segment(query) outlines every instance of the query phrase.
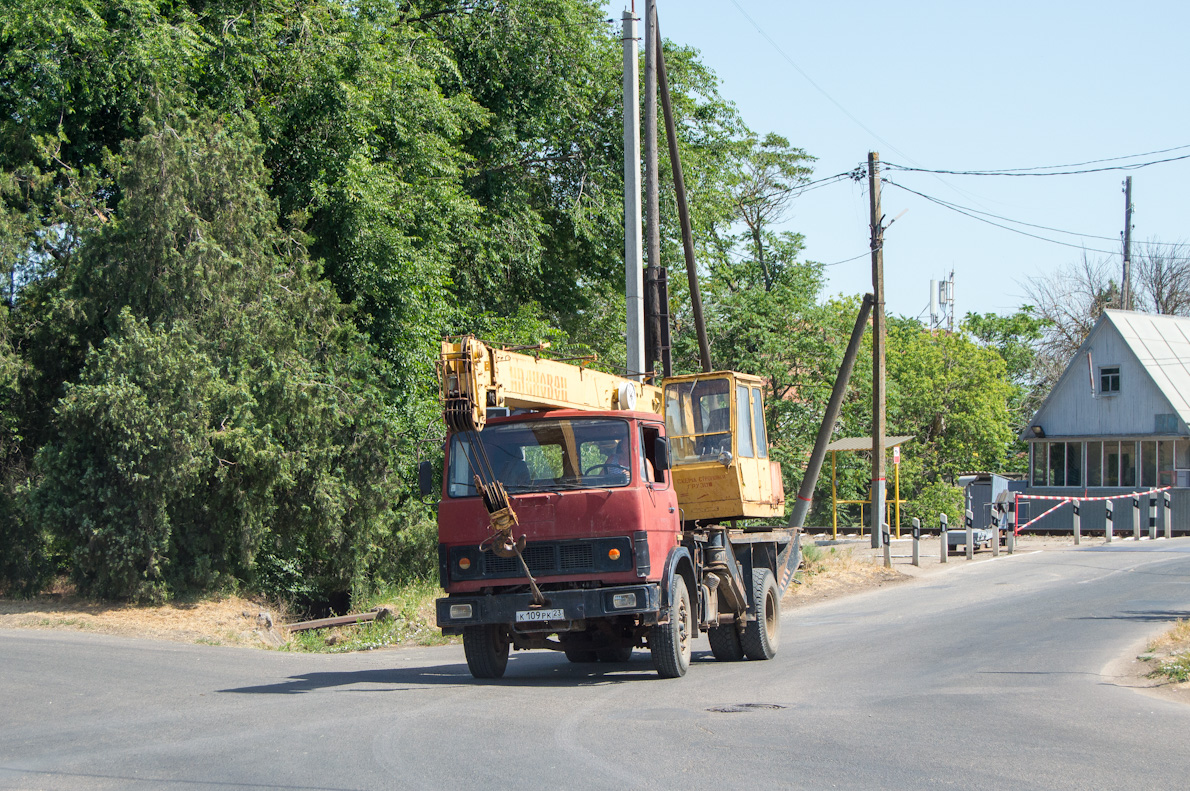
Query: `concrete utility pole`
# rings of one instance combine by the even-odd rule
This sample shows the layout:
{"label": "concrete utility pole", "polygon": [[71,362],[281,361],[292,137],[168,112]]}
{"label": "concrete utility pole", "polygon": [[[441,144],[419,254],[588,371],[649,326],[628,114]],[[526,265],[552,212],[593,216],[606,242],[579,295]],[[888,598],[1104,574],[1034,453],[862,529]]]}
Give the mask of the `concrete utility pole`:
{"label": "concrete utility pole", "polygon": [[1123,266],[1121,292],[1121,309],[1131,310],[1133,301],[1130,274],[1132,215],[1133,207],[1131,197],[1132,177],[1128,176],[1123,183],[1126,201],[1125,222],[1123,234]]}
{"label": "concrete utility pole", "polygon": [[659,222],[657,123],[657,49],[655,32],[656,16],[656,0],[647,0],[645,18],[645,174],[648,282],[648,295],[650,302],[649,328],[650,346],[647,353],[647,374],[653,375],[653,362],[661,359],[663,339],[660,315],[660,245]]}
{"label": "concrete utility pole", "polygon": [[882,246],[883,242],[883,219],[880,198],[879,152],[870,152],[868,158],[873,286],[874,301],[873,320],[873,383],[872,392],[873,404],[871,496],[871,547],[878,548],[882,547],[886,486],[885,457],[886,422],[885,401],[885,308]]}
{"label": "concrete utility pole", "polygon": [[644,342],[644,321],[640,149],[639,58],[637,19],[632,11],[624,10],[623,15],[623,108],[625,255],[627,370],[627,377],[642,380],[645,369]]}

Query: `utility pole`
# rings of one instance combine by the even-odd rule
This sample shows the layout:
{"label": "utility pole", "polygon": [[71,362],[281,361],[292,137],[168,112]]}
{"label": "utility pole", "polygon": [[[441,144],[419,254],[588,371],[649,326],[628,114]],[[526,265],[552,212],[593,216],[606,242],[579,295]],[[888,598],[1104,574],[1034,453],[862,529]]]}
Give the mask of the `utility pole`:
{"label": "utility pole", "polygon": [[655,34],[656,18],[656,0],[647,0],[645,18],[645,177],[647,244],[647,293],[649,307],[648,326],[649,346],[646,356],[646,374],[652,376],[654,372],[654,363],[662,357],[663,336],[661,323],[660,254],[657,131],[657,38]]}
{"label": "utility pole", "polygon": [[1121,309],[1131,310],[1133,301],[1130,274],[1132,214],[1133,208],[1131,197],[1132,177],[1128,176],[1123,183],[1126,202],[1125,223],[1123,234],[1123,266],[1121,292]]}
{"label": "utility pole", "polygon": [[870,197],[871,248],[874,302],[873,312],[872,462],[871,485],[871,545],[875,550],[883,546],[886,476],[885,469],[885,341],[886,337],[883,262],[883,217],[880,198],[879,152],[870,152],[868,158],[869,187]]}
{"label": "utility pole", "polygon": [[[675,123],[670,98],[664,53],[661,47],[659,24],[654,24],[654,33],[656,35],[658,78],[669,153],[683,242],[683,248],[688,278],[689,294],[699,346],[702,369],[708,373],[713,370],[702,307],[700,290],[695,259],[691,225]],[[667,376],[671,374],[672,360],[665,363]]]}
{"label": "utility pole", "polygon": [[628,378],[642,380],[645,369],[644,340],[644,316],[640,152],[639,66],[637,18],[633,11],[625,10],[623,16],[623,111],[625,256],[627,371]]}

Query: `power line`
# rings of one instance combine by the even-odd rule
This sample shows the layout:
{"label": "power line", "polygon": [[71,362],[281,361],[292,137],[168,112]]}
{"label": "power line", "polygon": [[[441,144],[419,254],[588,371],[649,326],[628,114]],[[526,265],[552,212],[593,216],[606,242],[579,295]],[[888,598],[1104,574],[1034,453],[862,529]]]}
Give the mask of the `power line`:
{"label": "power line", "polygon": [[1119,251],[1100,250],[1086,247],[1086,246],[1053,239],[1035,234],[995,222],[965,209],[909,188],[886,179],[882,179],[882,182],[898,188],[975,220],[1018,234],[1059,245],[1087,251],[1110,255],[1116,255]]}
{"label": "power line", "polygon": [[[1043,168],[1007,169],[1001,170],[970,170],[966,171],[942,169],[933,169],[900,165],[895,163],[883,162],[885,169],[892,170],[949,175],[981,176],[1031,177],[1078,175],[1120,170],[1136,170],[1145,167],[1190,159],[1190,153],[1179,156],[1144,162],[1075,170],[1046,170],[1046,172],[1037,172]],[[1125,159],[1131,157],[1120,157],[1102,161],[1112,161],[1116,159]],[[1051,166],[1057,168],[1073,166]],[[1184,146],[1174,150],[1190,147]]]}
{"label": "power line", "polygon": [[866,251],[851,258],[838,261],[828,264],[824,264],[823,267],[826,268],[832,267],[851,262],[871,255],[871,251]]}
{"label": "power line", "polygon": [[[977,214],[1015,224],[1067,235],[1099,240],[1116,241],[1116,237],[1111,237],[1070,231],[1027,222],[960,205],[938,198],[925,195],[921,193],[915,193],[949,209]],[[1146,245],[1176,248],[1188,247],[1186,242],[1171,242],[1149,241]],[[901,185],[886,181],[894,186],[911,191]]]}

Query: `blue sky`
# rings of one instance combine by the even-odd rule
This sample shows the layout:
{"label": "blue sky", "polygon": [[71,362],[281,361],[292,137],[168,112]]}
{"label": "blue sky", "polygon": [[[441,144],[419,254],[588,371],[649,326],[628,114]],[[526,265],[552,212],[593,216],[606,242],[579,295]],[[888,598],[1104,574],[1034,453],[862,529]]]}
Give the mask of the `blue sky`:
{"label": "blue sky", "polygon": [[[1174,2],[1002,2],[994,4],[943,2],[783,2],[772,0],[658,0],[660,26],[667,39],[695,48],[720,78],[722,95],[736,104],[747,124],[759,133],[777,132],[816,157],[815,179],[851,170],[875,150],[885,162],[943,170],[980,170],[1060,165],[1190,146],[1190,51],[1184,40],[1190,28],[1190,4]],[[1133,176],[1134,240],[1190,241],[1190,159],[1133,170],[1040,178],[975,177],[903,172],[885,174],[904,187],[981,212],[1106,240],[1018,226],[1022,230],[1077,246],[1063,248],[974,220],[889,185],[883,188],[884,213],[889,219],[909,209],[885,234],[886,298],[889,312],[917,317],[927,308],[929,281],[955,271],[957,312],[1010,312],[1026,301],[1021,282],[1082,258],[1081,245],[1096,259],[1110,253],[1119,264],[1124,213],[1123,178]],[[868,217],[866,186],[845,181],[805,193],[792,204],[786,227],[805,234],[807,258],[832,265],[867,251]],[[870,291],[871,261],[866,257],[828,267],[830,294]],[[1189,148],[1127,162],[1190,155]],[[606,6],[617,21],[628,2]]]}

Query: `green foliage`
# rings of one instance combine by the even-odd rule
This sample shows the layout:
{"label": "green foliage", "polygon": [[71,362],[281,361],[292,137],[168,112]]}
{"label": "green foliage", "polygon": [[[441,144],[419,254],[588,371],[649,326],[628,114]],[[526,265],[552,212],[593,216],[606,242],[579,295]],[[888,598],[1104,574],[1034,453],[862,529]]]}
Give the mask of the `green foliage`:
{"label": "green foliage", "polygon": [[376,566],[389,560],[382,551],[393,526],[391,508],[401,498],[389,437],[401,429],[372,383],[379,372],[328,289],[311,279],[300,245],[282,232],[264,188],[263,162],[246,128],[176,116],[126,148],[118,167],[122,211],[84,251],[74,294],[79,334],[95,338],[83,371],[57,407],[57,437],[37,457],[42,479],[35,497],[41,522],[69,547],[72,572],[81,589],[98,596],[158,600],[183,590],[215,588],[255,579],[255,557],[265,555],[261,585],[293,592],[292,574],[320,593],[362,586]]}
{"label": "green foliage", "polygon": [[[35,592],[53,572],[66,571],[91,595],[154,600],[217,588],[248,587],[296,602],[350,591],[357,601],[402,581],[435,577],[434,509],[411,494],[418,461],[440,462],[443,435],[433,365],[440,336],[469,331],[500,344],[548,343],[556,357],[597,356],[596,368],[625,369],[619,37],[596,0],[311,0],[244,4],[221,0],[13,0],[0,8],[0,435],[0,578],[9,590]],[[750,131],[693,49],[664,44],[714,363],[765,377],[772,458],[782,462],[787,493],[795,491],[858,307],[856,298],[822,299],[822,266],[802,259],[803,239],[782,222],[814,159],[784,138]],[[1030,350],[1039,326],[1028,311],[1009,317],[969,316],[965,336],[934,336],[912,322],[893,322],[889,346],[889,433],[914,433],[902,471],[904,496],[934,510],[951,507],[956,472],[1002,465],[1011,430],[1033,396]],[[670,273],[676,368],[689,372],[699,365],[672,191],[662,189],[662,257]],[[861,353],[838,432],[870,434],[870,354]],[[866,496],[866,458],[846,453],[840,460],[840,495]]]}

